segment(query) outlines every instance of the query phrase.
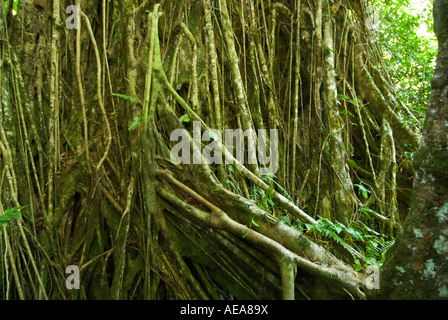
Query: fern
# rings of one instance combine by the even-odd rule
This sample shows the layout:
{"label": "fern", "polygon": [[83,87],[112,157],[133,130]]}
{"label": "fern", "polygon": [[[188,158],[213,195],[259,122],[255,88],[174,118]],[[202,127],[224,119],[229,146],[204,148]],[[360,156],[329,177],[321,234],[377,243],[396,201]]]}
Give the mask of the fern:
{"label": "fern", "polygon": [[368,264],[372,264],[381,265],[384,260],[385,253],[389,247],[393,245],[394,239],[390,240],[384,235],[370,228],[360,221],[355,222],[352,226],[348,227],[339,222],[333,222],[325,218],[320,217],[316,225],[306,224],[307,234],[314,231],[339,244],[351,254],[354,259],[355,263],[354,267],[359,268],[361,267],[356,257],[347,243],[351,242],[355,243],[355,248],[359,253],[363,255]]}
{"label": "fern", "polygon": [[276,181],[275,180],[274,178],[277,178],[276,175],[272,174],[274,175],[268,175],[263,177],[263,180],[268,183],[272,182],[277,186],[279,190],[281,190],[288,199],[293,203],[294,203],[293,199],[292,198],[288,192]]}
{"label": "fern", "polygon": [[139,99],[128,95],[116,93],[112,93],[113,96],[119,97],[123,99],[127,100],[133,103],[138,104],[140,103],[141,105],[141,101]]}
{"label": "fern", "polygon": [[343,234],[343,231],[351,235],[355,238],[362,238],[362,235],[352,229],[348,228],[343,224],[339,222],[334,222],[334,223],[326,218],[320,217],[315,225],[306,224],[308,231],[305,233],[309,233],[312,231],[316,231],[327,238],[334,241],[340,245],[348,252],[351,254],[356,264],[358,264],[358,259],[353,253],[350,247],[345,240],[340,237],[339,234]]}
{"label": "fern", "polygon": [[261,209],[269,213],[272,213],[270,206],[276,205],[275,204],[272,199],[272,188],[268,188],[265,192],[260,188],[258,186],[254,186],[251,190],[252,191],[250,197],[251,200]]}

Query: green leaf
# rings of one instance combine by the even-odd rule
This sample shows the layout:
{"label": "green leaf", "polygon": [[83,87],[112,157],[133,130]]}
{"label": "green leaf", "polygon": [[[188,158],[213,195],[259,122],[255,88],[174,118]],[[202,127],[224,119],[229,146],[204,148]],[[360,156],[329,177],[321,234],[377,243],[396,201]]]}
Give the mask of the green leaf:
{"label": "green leaf", "polygon": [[358,192],[361,192],[364,198],[366,199],[368,198],[368,194],[373,192],[367,189],[362,185],[358,184],[354,184],[355,187],[356,185],[359,189]]}
{"label": "green leaf", "polygon": [[12,212],[8,215],[12,218],[19,219],[21,218],[21,214],[18,212]]}
{"label": "green leaf", "polygon": [[[7,209],[1,217],[0,215],[0,226],[6,227],[8,226],[8,222],[11,221],[12,218],[16,219],[20,219],[22,217],[20,213],[18,211],[22,210],[22,209],[28,207],[26,206],[22,206],[18,207],[15,207]],[[2,233],[0,228],[0,230],[0,236]]]}
{"label": "green leaf", "polygon": [[348,117],[352,116],[350,117],[354,117],[354,115],[349,111],[347,110],[343,110],[339,113],[341,113],[345,116]]}
{"label": "green leaf", "polygon": [[351,159],[348,160],[349,165],[350,165],[356,169],[360,168],[359,167],[355,161]]}
{"label": "green leaf", "polygon": [[112,93],[113,96],[119,97],[123,99],[127,100],[133,103],[138,104],[142,102],[137,98],[135,98],[131,96],[123,94],[116,93]]}
{"label": "green leaf", "polygon": [[191,121],[191,119],[187,116],[189,115],[183,115],[181,118],[181,122],[183,122],[187,123]]}
{"label": "green leaf", "polygon": [[138,85],[137,85],[133,82],[127,78],[125,78],[126,81],[132,85],[137,88],[139,88]]}
{"label": "green leaf", "polygon": [[255,217],[253,217],[251,223],[257,227],[261,226],[255,221]]}
{"label": "green leaf", "polygon": [[337,226],[335,226],[335,230],[338,235],[343,229]]}
{"label": "green leaf", "polygon": [[272,198],[273,192],[274,194],[274,189],[270,186],[266,189],[265,193],[266,191],[266,195],[268,198]]}
{"label": "green leaf", "polygon": [[225,182],[233,187],[236,192],[241,195],[241,192],[235,184],[235,183],[228,179]]}
{"label": "green leaf", "polygon": [[350,153],[353,154],[354,154],[355,150],[354,151],[354,147],[350,142]]}
{"label": "green leaf", "polygon": [[10,208],[6,210],[5,209],[5,214],[11,214],[9,213],[19,211],[21,210],[29,206],[30,205],[25,205],[27,206],[22,206]]}
{"label": "green leaf", "polygon": [[309,230],[313,229],[314,225],[310,224],[306,224],[305,222],[305,228],[306,226],[307,230]]}
{"label": "green leaf", "polygon": [[337,97],[345,100],[349,100],[350,98],[342,94],[338,94]]}
{"label": "green leaf", "polygon": [[[372,219],[369,213],[375,214],[376,212],[374,210],[364,207],[363,207],[359,209],[362,213],[366,215],[369,220],[371,220]],[[377,232],[369,228],[360,222],[364,227],[367,231],[375,233]]]}
{"label": "green leaf", "polygon": [[6,226],[7,224],[7,222],[9,222],[11,218],[9,215],[2,215],[4,216],[0,216],[0,225],[2,225]]}

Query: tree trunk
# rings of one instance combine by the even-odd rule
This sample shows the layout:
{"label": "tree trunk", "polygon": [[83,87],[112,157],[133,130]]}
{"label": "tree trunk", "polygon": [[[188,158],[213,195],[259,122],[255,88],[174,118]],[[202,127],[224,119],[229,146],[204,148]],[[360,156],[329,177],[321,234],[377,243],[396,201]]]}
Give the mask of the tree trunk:
{"label": "tree trunk", "polygon": [[434,0],[434,29],[438,39],[439,47],[436,70],[432,82],[431,96],[420,146],[415,156],[415,170],[414,189],[410,213],[393,247],[388,251],[380,279],[381,291],[375,292],[378,299],[448,299],[448,164],[447,160],[448,140],[448,80],[446,76],[448,72],[448,0]]}
{"label": "tree trunk", "polygon": [[[306,231],[323,218],[344,223],[347,227],[359,220],[379,231],[396,234],[407,214],[413,169],[408,153],[417,146],[418,134],[403,124],[401,112],[395,105],[396,94],[384,78],[379,50],[366,23],[366,0],[269,1],[253,0],[223,1],[77,0],[78,11],[65,11],[72,1],[55,0],[37,4],[31,0],[20,0],[17,16],[2,11],[0,24],[2,61],[0,72],[2,102],[0,115],[1,193],[0,215],[10,208],[28,205],[21,210],[22,218],[1,226],[0,299],[215,299],[365,299],[364,269],[369,261],[362,254],[356,239],[344,242]],[[66,289],[66,268],[71,265],[80,267],[80,290]],[[245,136],[241,149],[228,129]],[[229,135],[233,148],[223,146]],[[361,209],[371,213],[370,221]]]}

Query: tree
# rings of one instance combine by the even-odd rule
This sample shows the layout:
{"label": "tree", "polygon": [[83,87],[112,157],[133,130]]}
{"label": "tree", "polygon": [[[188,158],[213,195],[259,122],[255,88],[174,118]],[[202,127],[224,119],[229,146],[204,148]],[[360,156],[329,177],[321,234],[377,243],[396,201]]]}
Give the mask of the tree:
{"label": "tree", "polygon": [[448,228],[448,198],[447,194],[448,182],[448,169],[447,158],[448,142],[447,138],[448,128],[448,82],[446,76],[448,69],[448,0],[434,0],[434,29],[438,39],[439,47],[436,70],[432,82],[432,90],[420,147],[415,156],[415,169],[414,190],[410,214],[407,219],[393,247],[388,251],[381,276],[381,289],[377,297],[384,299],[448,299],[448,248],[447,244]]}
{"label": "tree", "polygon": [[[413,167],[409,154],[419,145],[418,127],[410,128],[404,120],[409,111],[398,104],[395,90],[384,69],[379,47],[369,27],[365,0],[313,1],[175,1],[133,1],[76,0],[77,10],[66,12],[71,1],[54,0],[45,2],[19,1],[16,15],[12,15],[10,0],[1,15],[1,82],[0,143],[2,167],[0,212],[28,205],[20,210],[22,217],[2,226],[0,294],[2,298],[63,299],[162,299],[173,295],[179,299],[235,298],[270,299],[348,299],[365,297],[365,268],[380,261],[387,242],[378,242],[379,231],[395,237],[408,213]],[[244,158],[222,144],[226,128],[245,132]],[[66,266],[79,266],[81,290],[68,290],[64,287]],[[181,159],[191,150],[190,164],[171,156],[174,147],[183,142]],[[207,163],[222,155],[229,163]],[[267,167],[276,168],[275,161],[278,150],[278,170],[268,175]],[[258,134],[262,128],[270,133],[268,137]],[[67,28],[64,19],[68,18],[72,28]]]}
{"label": "tree", "polygon": [[376,3],[379,18],[378,29],[378,40],[381,45],[387,70],[398,91],[399,101],[405,105],[411,112],[406,119],[407,123],[419,122],[424,123],[426,110],[431,90],[431,82],[437,54],[437,42],[433,33],[433,5],[432,1],[425,2],[426,5],[414,10],[412,4],[419,2],[408,0],[402,1],[389,1]]}

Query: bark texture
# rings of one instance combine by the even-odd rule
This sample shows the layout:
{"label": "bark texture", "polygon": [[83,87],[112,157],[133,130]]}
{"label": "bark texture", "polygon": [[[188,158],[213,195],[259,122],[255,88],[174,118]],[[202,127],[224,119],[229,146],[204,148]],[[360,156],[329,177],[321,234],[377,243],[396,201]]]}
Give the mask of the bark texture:
{"label": "bark texture", "polygon": [[[413,168],[407,152],[418,146],[418,130],[406,127],[392,86],[386,79],[379,48],[365,22],[367,2],[350,0],[282,1],[248,0],[228,1],[76,0],[79,9],[79,29],[66,28],[68,0],[38,1],[20,0],[17,16],[3,11],[0,20],[1,44],[0,180],[1,200],[0,215],[10,208],[23,206],[23,217],[2,227],[0,252],[0,298],[11,299],[301,299],[365,299],[363,243],[350,238],[344,246],[320,234],[305,232],[321,217],[349,225],[359,220],[379,231],[396,234],[408,211]],[[275,140],[271,134],[266,140],[254,134],[260,130],[278,130],[278,171],[273,175],[263,175],[268,164],[260,160],[256,147],[264,145],[268,151]],[[241,128],[246,134],[242,160],[230,149],[224,148],[218,135],[201,135],[209,128],[220,130]],[[191,149],[192,163],[176,163],[170,155],[177,142],[170,135],[178,128]],[[73,264],[80,268],[80,290],[69,290],[65,287],[66,267]],[[227,158],[231,161],[223,164],[207,163],[201,150]],[[371,212],[370,220],[361,209]]]}
{"label": "bark texture", "polygon": [[439,49],[436,69],[432,82],[432,89],[430,101],[427,111],[426,120],[420,145],[415,157],[415,170],[414,189],[410,213],[393,247],[388,251],[380,279],[381,289],[376,298],[385,299],[448,299],[448,140],[448,62],[448,0],[434,0],[434,27],[439,43]]}

